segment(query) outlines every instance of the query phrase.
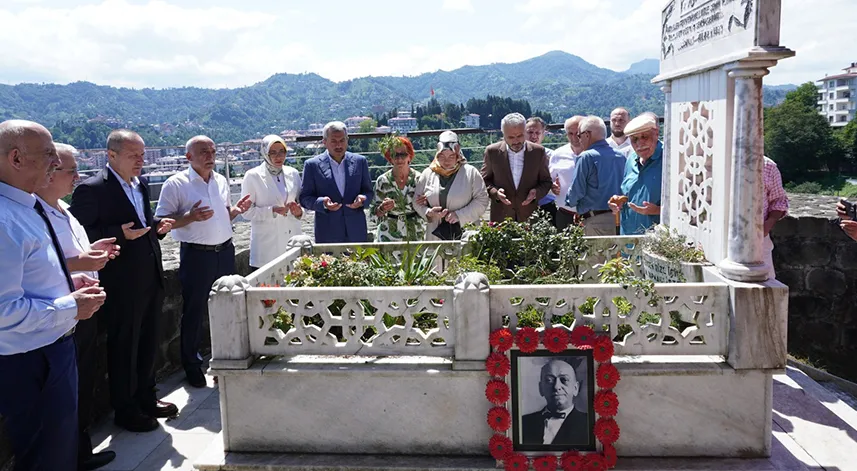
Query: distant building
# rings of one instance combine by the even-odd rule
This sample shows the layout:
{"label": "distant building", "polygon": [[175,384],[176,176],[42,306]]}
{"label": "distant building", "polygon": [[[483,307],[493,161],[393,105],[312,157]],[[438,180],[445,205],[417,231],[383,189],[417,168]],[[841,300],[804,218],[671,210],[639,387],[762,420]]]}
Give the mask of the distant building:
{"label": "distant building", "polygon": [[324,124],[312,123],[314,124],[310,124],[304,134],[308,136],[322,136]]}
{"label": "distant building", "polygon": [[162,156],[162,149],[150,149],[146,148],[144,152],[144,161],[149,164],[155,164]]}
{"label": "distant building", "polygon": [[367,120],[371,120],[373,118],[366,116],[356,116],[347,118],[344,122],[347,128],[348,132],[359,132],[359,127],[361,123]]}
{"label": "distant building", "polygon": [[92,159],[94,168],[99,169],[105,168],[108,161],[107,151],[101,150],[99,151],[89,152],[89,157]]}
{"label": "distant building", "polygon": [[464,116],[464,126],[467,128],[480,128],[480,115],[472,113]]}
{"label": "distant building", "polygon": [[375,132],[388,134],[392,132],[392,128],[389,126],[380,126],[376,127]]}
{"label": "distant building", "polygon": [[826,77],[819,80],[818,91],[819,95],[818,106],[819,113],[827,118],[831,127],[842,127],[855,118],[855,112],[857,112],[857,63],[853,62],[849,66],[842,70],[846,73]]}
{"label": "distant building", "polygon": [[418,124],[417,119],[412,117],[410,111],[398,111],[397,117],[388,119],[388,126],[395,132],[401,134],[407,134],[407,133],[418,129]]}

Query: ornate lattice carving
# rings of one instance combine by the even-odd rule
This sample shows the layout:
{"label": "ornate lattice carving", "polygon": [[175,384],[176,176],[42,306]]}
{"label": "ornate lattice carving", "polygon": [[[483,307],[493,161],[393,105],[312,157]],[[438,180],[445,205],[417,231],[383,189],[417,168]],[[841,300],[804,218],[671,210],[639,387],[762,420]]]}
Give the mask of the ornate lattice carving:
{"label": "ornate lattice carving", "polygon": [[712,229],[711,225],[713,192],[712,159],[713,159],[715,134],[714,121],[715,117],[712,104],[708,102],[686,102],[679,105],[678,116],[679,121],[677,142],[679,161],[679,181],[678,190],[679,206],[678,219],[681,224],[694,227],[709,234]]}
{"label": "ornate lattice carving", "polygon": [[251,348],[254,354],[278,355],[303,353],[307,354],[424,355],[452,356],[455,337],[452,304],[452,287],[414,289],[412,288],[286,288],[249,290],[247,300],[251,326]]}
{"label": "ornate lattice carving", "polygon": [[642,251],[641,236],[618,236],[614,237],[587,237],[586,242],[587,250],[581,261],[581,273],[584,283],[598,283],[599,275],[598,270],[608,260],[620,256],[629,259],[637,276],[641,276],[641,255]]}

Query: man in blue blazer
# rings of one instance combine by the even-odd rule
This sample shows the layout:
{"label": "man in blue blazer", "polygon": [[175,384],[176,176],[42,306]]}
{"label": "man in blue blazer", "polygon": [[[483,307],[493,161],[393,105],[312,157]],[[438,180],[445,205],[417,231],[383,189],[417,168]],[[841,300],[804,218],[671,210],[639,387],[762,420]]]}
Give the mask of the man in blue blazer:
{"label": "man in blue blazer", "polygon": [[300,200],[301,207],[315,212],[314,234],[316,243],[361,243],[367,241],[367,225],[364,207],[369,205],[374,195],[367,159],[361,155],[347,152],[348,135],[346,125],[338,121],[327,123],[323,129],[323,143],[328,151],[305,161]]}

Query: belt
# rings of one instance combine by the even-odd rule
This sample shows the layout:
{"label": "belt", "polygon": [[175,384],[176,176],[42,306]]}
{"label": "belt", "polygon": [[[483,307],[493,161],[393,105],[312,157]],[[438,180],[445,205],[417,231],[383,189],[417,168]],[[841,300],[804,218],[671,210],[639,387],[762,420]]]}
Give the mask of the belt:
{"label": "belt", "polygon": [[585,213],[581,213],[580,216],[583,219],[585,219],[599,215],[611,212],[609,209],[607,210],[591,210]]}
{"label": "belt", "polygon": [[76,327],[72,327],[72,328],[55,341],[54,344],[59,343],[71,337],[74,333],[76,329]]}
{"label": "belt", "polygon": [[572,216],[576,216],[578,214],[565,207],[558,207],[558,210],[564,213]]}
{"label": "belt", "polygon": [[220,244],[214,245],[210,245],[198,244],[194,243],[182,242],[181,245],[188,248],[196,250],[207,251],[219,252],[227,248],[232,244],[231,238],[226,241]]}

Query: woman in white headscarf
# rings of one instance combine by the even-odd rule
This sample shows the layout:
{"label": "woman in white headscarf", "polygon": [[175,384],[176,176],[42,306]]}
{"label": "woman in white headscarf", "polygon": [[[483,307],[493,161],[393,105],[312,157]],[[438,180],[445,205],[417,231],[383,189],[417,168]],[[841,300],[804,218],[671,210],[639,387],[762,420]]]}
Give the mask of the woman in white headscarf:
{"label": "woman in white headscarf", "polygon": [[242,197],[249,194],[253,205],[243,216],[251,221],[250,262],[251,269],[259,268],[287,251],[287,243],[291,237],[302,234],[301,219],[303,210],[297,201],[301,186],[301,177],[297,170],[284,164],[288,149],[284,140],[278,135],[268,135],[262,140],[261,151],[264,163],[246,172],[242,185]]}

